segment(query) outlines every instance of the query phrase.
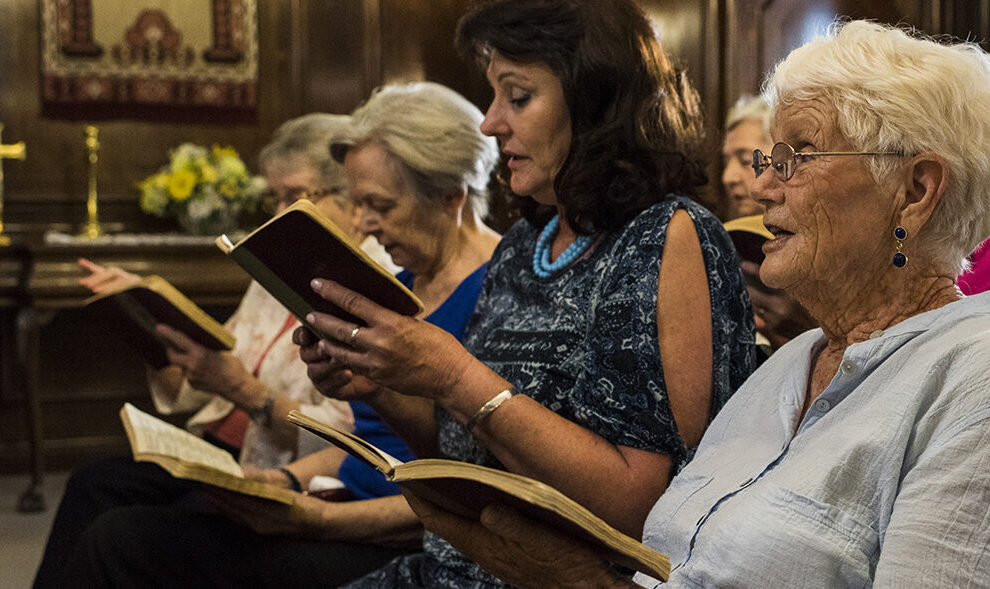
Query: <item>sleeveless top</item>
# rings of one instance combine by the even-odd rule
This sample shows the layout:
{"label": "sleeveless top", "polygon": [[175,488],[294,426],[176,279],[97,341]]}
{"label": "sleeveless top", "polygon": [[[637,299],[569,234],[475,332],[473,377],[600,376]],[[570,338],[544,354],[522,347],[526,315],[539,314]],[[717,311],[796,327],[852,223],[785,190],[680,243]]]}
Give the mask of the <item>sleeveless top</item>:
{"label": "sleeveless top", "polygon": [[[461,341],[469,319],[479,296],[487,265],[486,262],[463,280],[449,297],[424,320],[443,329]],[[416,458],[409,447],[377,414],[366,402],[351,402],[355,425],[354,434],[401,460],[406,461]],[[348,454],[339,468],[338,477],[353,494],[355,499],[367,499],[400,493],[399,486],[386,480],[381,473]],[[404,269],[396,277],[408,288],[412,288],[414,275]]]}
{"label": "sleeveless top", "polygon": [[[463,343],[471,353],[524,393],[556,413],[616,444],[670,455],[677,470],[689,459],[691,453],[680,438],[667,397],[657,335],[657,296],[659,272],[669,221],[677,210],[686,210],[696,228],[706,268],[712,313],[713,363],[711,412],[713,416],[754,369],[754,327],[750,305],[735,249],[719,221],[701,206],[685,197],[673,196],[643,211],[619,232],[606,234],[589,254],[548,279],[534,275],[531,259],[540,229],[522,219],[505,234],[492,259],[480,298]],[[424,541],[425,553],[400,558],[354,583],[352,587],[409,586],[460,588],[501,587],[505,584],[465,558],[441,538],[427,532]],[[441,456],[499,468],[505,468],[443,409],[437,410]]]}

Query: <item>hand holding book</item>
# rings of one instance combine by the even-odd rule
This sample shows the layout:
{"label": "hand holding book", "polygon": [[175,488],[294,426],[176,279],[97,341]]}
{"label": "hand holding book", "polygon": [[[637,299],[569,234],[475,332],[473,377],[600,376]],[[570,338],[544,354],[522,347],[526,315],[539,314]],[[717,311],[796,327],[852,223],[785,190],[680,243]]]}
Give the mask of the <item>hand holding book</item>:
{"label": "hand holding book", "polygon": [[165,324],[158,324],[155,329],[156,334],[167,343],[166,354],[171,365],[181,367],[184,376],[191,386],[198,390],[216,393],[241,406],[250,406],[256,403],[256,398],[241,398],[252,383],[260,386],[241,361],[228,351],[212,350],[200,344],[182,332]]}
{"label": "hand holding book", "polygon": [[158,331],[157,326],[161,324],[167,325],[201,347],[215,351],[232,350],[236,339],[223,326],[161,277],[153,275],[142,278],[126,273],[121,274],[90,263],[96,270],[88,277],[80,280],[99,292],[85,301],[88,308],[113,329],[139,353],[150,366],[160,370],[169,365],[168,348],[170,344]]}
{"label": "hand holding book", "polygon": [[212,506],[232,520],[262,535],[280,535],[313,538],[320,538],[323,534],[323,528],[326,524],[323,517],[323,512],[326,502],[318,498],[297,494],[291,505],[279,505],[267,499],[211,485],[204,485],[201,490]]}
{"label": "hand holding book", "polygon": [[492,505],[484,509],[479,520],[459,516],[407,492],[406,499],[423,523],[425,528],[450,542],[452,546],[492,574],[516,587],[525,588],[539,588],[553,586],[624,587],[637,587],[628,576],[620,574],[608,560],[586,543],[503,505]]}
{"label": "hand holding book", "polygon": [[317,278],[311,287],[319,296],[364,322],[364,326],[328,314],[312,313],[308,321],[323,337],[322,341],[303,358],[310,366],[311,377],[317,369],[314,363],[327,362],[327,373],[333,365],[346,367],[353,373],[365,377],[378,384],[402,393],[416,396],[433,397],[453,389],[468,365],[472,363],[479,364],[452,335],[440,328],[423,321],[400,315],[378,305],[367,298],[333,281]]}
{"label": "hand holding book", "polygon": [[[543,559],[566,562],[590,575],[609,568],[601,563],[611,562],[646,573],[658,579],[666,579],[670,570],[669,559],[612,527],[581,505],[545,483],[517,474],[460,461],[440,459],[420,459],[403,462],[353,434],[325,424],[293,411],[287,419],[346,451],[384,474],[387,479],[400,485],[409,502],[429,526],[477,559],[483,565],[495,566],[502,562],[507,566],[525,563],[534,569],[533,582],[546,578],[535,574]],[[519,512],[520,516],[492,519],[490,505],[506,505]],[[484,540],[489,540],[502,549],[489,551]],[[534,538],[547,543],[545,547],[529,545]],[[525,553],[528,560],[515,561],[515,552]],[[566,574],[551,566],[546,567],[564,579]],[[492,522],[516,522],[493,526]]]}
{"label": "hand holding book", "polygon": [[381,386],[369,379],[355,374],[346,364],[334,358],[320,346],[321,339],[315,335],[306,327],[300,327],[293,333],[293,342],[300,346],[300,357],[307,365],[308,376],[316,388],[327,397],[348,401],[361,401],[366,400],[380,391]]}

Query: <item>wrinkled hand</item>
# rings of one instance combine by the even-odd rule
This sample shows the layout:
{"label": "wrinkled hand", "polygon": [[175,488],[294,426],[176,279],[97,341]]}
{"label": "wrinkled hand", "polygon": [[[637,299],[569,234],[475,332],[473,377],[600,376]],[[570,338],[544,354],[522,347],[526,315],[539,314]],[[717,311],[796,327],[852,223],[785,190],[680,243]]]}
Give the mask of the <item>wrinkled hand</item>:
{"label": "wrinkled hand", "polygon": [[183,333],[163,324],[158,324],[155,332],[168,342],[166,352],[170,363],[181,368],[190,385],[201,390],[222,395],[237,404],[241,399],[235,398],[237,394],[252,377],[241,361],[228,352],[222,352],[208,349],[192,340]]}
{"label": "wrinkled hand", "polygon": [[353,380],[354,375],[362,376],[380,385],[405,394],[437,399],[453,389],[469,364],[477,361],[447,332],[424,321],[395,313],[332,281],[318,279],[313,281],[313,289],[324,298],[351,314],[364,320],[368,324],[352,336],[355,324],[321,313],[312,313],[308,319],[315,329],[326,337],[315,344],[318,351],[308,350],[303,360],[317,361],[321,356],[328,361],[323,369],[313,369],[309,374],[329,386],[342,386],[348,377],[356,390],[368,385]]}
{"label": "wrinkled hand", "polygon": [[327,502],[301,494],[297,496],[294,504],[290,506],[212,486],[202,486],[208,501],[222,513],[234,521],[264,535],[289,535],[316,538],[320,536],[323,510]]}
{"label": "wrinkled hand", "polygon": [[504,506],[492,505],[486,507],[479,522],[461,517],[405,492],[407,500],[426,528],[447,540],[457,549],[492,574],[513,585],[522,588],[589,588],[636,587],[629,579],[618,574],[607,561],[598,556],[584,544]]}
{"label": "wrinkled hand", "polygon": [[326,397],[348,401],[359,401],[368,399],[380,391],[380,385],[368,379],[357,375],[340,361],[336,360],[319,345],[320,339],[305,326],[297,327],[293,335],[293,342],[300,346],[300,358],[306,363],[308,376],[318,391]]}
{"label": "wrinkled hand", "polygon": [[105,267],[84,258],[79,258],[76,263],[90,273],[79,280],[79,284],[85,287],[94,293],[104,293],[136,284],[141,280],[140,276],[125,271],[118,267],[111,266]]}
{"label": "wrinkled hand", "polygon": [[775,350],[805,331],[817,327],[817,323],[806,310],[784,291],[767,287],[759,279],[759,265],[749,261],[742,261],[742,269],[747,278],[748,290],[753,307],[757,331],[766,336]]}

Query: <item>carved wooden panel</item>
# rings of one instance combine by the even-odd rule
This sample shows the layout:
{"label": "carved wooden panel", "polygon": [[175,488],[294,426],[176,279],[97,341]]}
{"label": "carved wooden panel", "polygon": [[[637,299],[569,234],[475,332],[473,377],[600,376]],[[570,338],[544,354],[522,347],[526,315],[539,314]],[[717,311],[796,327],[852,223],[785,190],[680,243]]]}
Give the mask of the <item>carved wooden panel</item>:
{"label": "carved wooden panel", "polygon": [[111,0],[41,0],[42,60],[42,107],[44,116],[73,119],[168,118],[192,120],[223,116],[227,121],[252,119],[257,107],[258,59],[257,0],[213,0],[209,3],[190,0],[167,2],[152,0],[122,3]]}

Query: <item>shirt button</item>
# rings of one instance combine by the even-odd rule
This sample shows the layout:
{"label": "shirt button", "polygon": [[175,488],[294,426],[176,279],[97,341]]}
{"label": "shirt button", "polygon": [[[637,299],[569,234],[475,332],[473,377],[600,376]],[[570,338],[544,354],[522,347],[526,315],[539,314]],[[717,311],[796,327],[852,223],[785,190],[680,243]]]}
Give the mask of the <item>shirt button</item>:
{"label": "shirt button", "polygon": [[856,363],[850,360],[846,360],[842,362],[841,367],[842,372],[848,374],[852,373],[856,371],[858,367],[857,367]]}
{"label": "shirt button", "polygon": [[824,413],[830,410],[832,404],[828,400],[824,399],[819,399],[814,402],[814,408],[820,412]]}

